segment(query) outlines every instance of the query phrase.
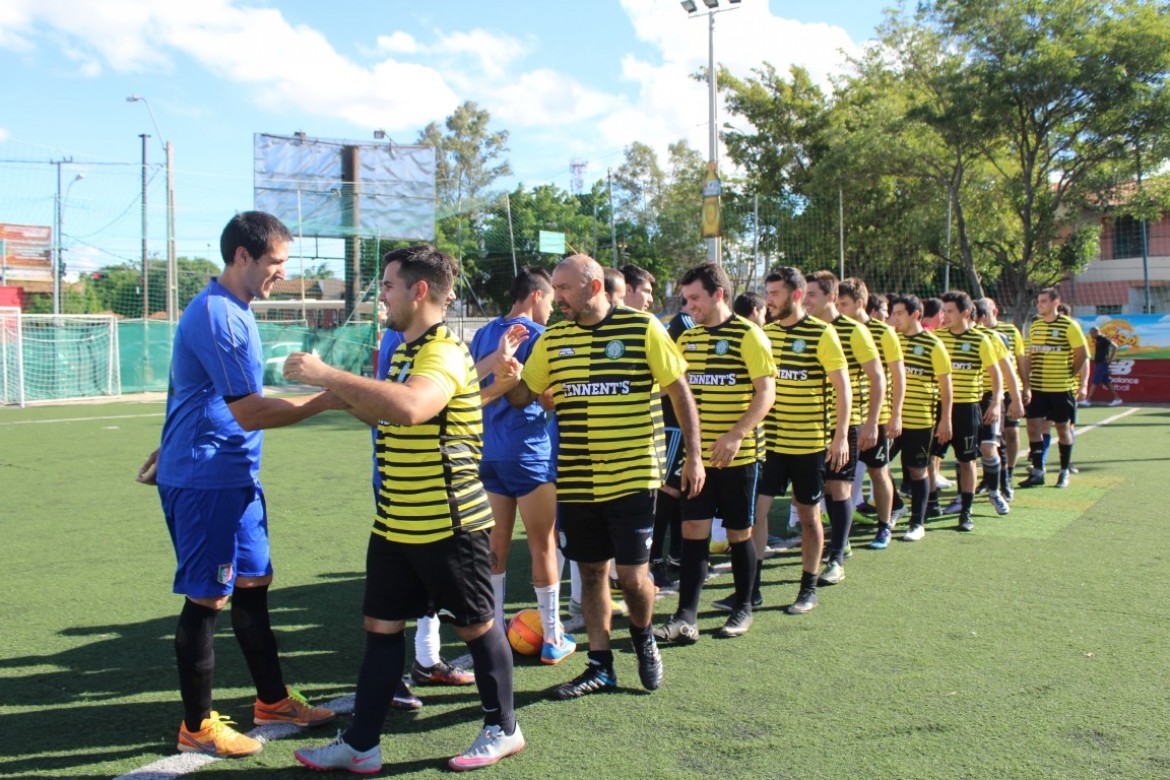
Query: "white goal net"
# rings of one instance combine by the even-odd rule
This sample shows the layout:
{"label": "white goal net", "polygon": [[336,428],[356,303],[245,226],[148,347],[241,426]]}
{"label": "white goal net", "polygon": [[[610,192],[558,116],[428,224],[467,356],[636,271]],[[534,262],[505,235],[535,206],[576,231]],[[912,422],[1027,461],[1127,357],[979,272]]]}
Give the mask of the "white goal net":
{"label": "white goal net", "polygon": [[4,374],[0,385],[0,404],[21,406],[37,402],[113,397],[121,395],[117,318],[112,315],[30,315],[13,308],[0,308],[0,369]]}

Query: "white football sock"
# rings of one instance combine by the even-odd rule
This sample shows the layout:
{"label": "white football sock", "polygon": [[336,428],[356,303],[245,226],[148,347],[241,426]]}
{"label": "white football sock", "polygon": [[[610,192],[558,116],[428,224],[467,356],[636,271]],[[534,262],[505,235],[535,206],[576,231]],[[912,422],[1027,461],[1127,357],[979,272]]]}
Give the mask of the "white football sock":
{"label": "white football sock", "polygon": [[415,637],[415,658],[419,665],[425,668],[433,667],[441,661],[441,642],[439,633],[440,621],[437,616],[428,615],[418,618]]}

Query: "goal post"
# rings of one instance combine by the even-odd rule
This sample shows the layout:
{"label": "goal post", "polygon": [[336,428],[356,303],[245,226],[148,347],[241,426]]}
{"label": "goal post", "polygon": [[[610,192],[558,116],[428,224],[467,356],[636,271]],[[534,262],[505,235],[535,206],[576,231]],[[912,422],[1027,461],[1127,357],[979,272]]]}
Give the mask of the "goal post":
{"label": "goal post", "polygon": [[118,397],[121,391],[117,317],[111,315],[32,315],[10,310],[0,310],[0,325],[3,348],[3,404],[24,406],[28,403]]}

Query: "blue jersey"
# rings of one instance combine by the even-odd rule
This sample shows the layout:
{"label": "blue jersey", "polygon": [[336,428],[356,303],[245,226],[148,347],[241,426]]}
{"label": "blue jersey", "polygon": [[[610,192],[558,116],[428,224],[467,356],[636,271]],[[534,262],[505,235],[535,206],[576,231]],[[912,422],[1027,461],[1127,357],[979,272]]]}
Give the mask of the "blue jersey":
{"label": "blue jersey", "polygon": [[[393,354],[401,344],[405,343],[405,339],[401,331],[387,330],[382,333],[377,361],[375,368],[375,378],[380,381],[385,380],[392,362]],[[381,475],[377,467],[376,449],[373,454],[373,485],[376,496],[381,486]],[[378,430],[376,426],[371,428],[372,439],[375,444]]]}
{"label": "blue jersey", "polygon": [[219,489],[258,485],[262,442],[262,431],[245,431],[236,421],[226,400],[263,392],[263,353],[255,318],[249,307],[212,278],[208,285],[184,310],[174,337],[165,420],[159,454],[157,480],[159,485],[184,488]]}
{"label": "blue jersey", "polygon": [[[548,416],[537,400],[522,409],[515,408],[504,398],[500,398],[483,407],[484,436],[483,461],[551,460],[552,454],[548,431]],[[509,319],[500,316],[475,332],[470,349],[473,359],[477,362],[495,351],[503,334],[513,325],[521,324],[529,331],[529,338],[517,350],[516,358],[522,363],[526,363],[534,345],[546,328],[525,317]],[[481,389],[490,386],[494,380],[493,375],[481,384]]]}

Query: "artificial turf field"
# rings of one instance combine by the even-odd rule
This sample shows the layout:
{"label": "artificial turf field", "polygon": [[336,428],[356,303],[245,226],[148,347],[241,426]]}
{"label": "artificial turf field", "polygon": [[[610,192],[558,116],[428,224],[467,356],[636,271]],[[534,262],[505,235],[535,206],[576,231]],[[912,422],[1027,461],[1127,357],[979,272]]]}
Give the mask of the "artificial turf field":
{"label": "artificial turf field", "polygon": [[[1170,409],[1083,409],[1071,488],[1018,491],[1010,516],[997,518],[984,498],[976,500],[976,532],[957,534],[952,517],[931,522],[925,541],[868,551],[873,526],[857,524],[845,583],[820,589],[820,607],[806,616],[785,615],[799,580],[799,549],[782,552],[764,565],[764,604],[749,635],[720,641],[710,635],[726,616],[709,610],[699,616],[704,638],[693,647],[663,647],[666,681],[653,696],[641,690],[623,622],[614,625],[620,691],[571,702],[547,702],[542,691],[580,672],[584,653],[556,668],[518,659],[515,702],[529,748],[483,774],[519,778],[1164,778],[1170,776],[1170,713],[1166,704],[1169,572],[1166,539]],[[155,491],[132,480],[160,433],[162,404],[125,402],[0,411],[0,777],[116,777],[173,754],[180,717],[171,635],[181,601],[170,592],[173,558]],[[318,703],[351,693],[363,647],[360,613],[364,551],[371,520],[369,433],[344,414],[332,413],[267,434],[263,468],[277,576],[271,599],[287,679]],[[478,701],[473,688],[417,688],[427,704],[418,714],[391,712],[383,739],[384,775],[433,778],[447,773],[444,759],[465,749],[478,730]],[[310,777],[291,757],[294,747],[325,742],[335,731],[325,726],[271,742],[256,758],[211,763],[190,776]],[[216,708],[250,727],[253,691],[225,614],[217,640]],[[518,537],[511,557],[508,612],[530,604],[526,545]],[[703,605],[729,593],[729,574],[708,581]],[[787,503],[776,502],[772,530],[782,531]],[[445,627],[446,658],[465,652]],[[673,596],[659,601],[660,620],[674,608]]]}

